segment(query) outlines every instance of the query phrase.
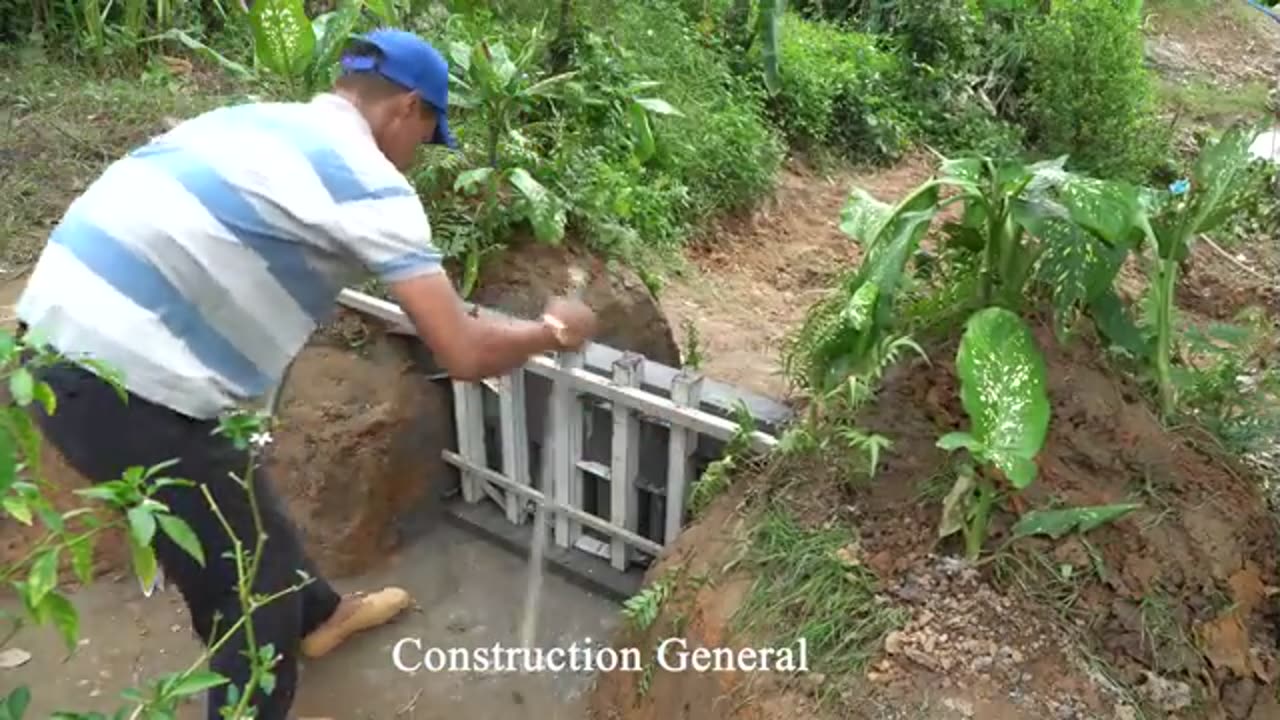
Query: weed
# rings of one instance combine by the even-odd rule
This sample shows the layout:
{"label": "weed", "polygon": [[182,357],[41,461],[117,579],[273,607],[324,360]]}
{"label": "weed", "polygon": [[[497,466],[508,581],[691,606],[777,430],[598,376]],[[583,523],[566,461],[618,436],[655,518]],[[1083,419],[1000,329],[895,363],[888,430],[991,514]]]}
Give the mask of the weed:
{"label": "weed", "polygon": [[856,535],[848,527],[832,526],[816,529],[804,528],[784,507],[768,507],[751,536],[742,564],[757,578],[747,599],[735,617],[733,624],[743,632],[764,634],[778,644],[793,644],[803,637],[807,641],[813,670],[859,675],[887,633],[906,622],[906,614],[877,595],[875,574],[840,557],[840,551],[856,542]]}

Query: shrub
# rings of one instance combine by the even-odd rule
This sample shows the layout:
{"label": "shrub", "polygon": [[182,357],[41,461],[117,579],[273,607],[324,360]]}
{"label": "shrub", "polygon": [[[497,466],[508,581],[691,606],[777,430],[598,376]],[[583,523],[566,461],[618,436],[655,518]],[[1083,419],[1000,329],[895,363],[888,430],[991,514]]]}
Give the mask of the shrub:
{"label": "shrub", "polygon": [[1154,87],[1144,66],[1140,0],[1063,0],[1053,3],[1052,11],[1033,26],[1029,61],[1030,87],[1023,112],[1032,142],[1040,149],[1051,154],[1070,154],[1072,165],[1102,176],[1142,181],[1160,160],[1162,131],[1156,124]]}
{"label": "shrub", "polygon": [[900,109],[903,104],[902,90],[905,80],[901,61],[872,36],[843,30],[833,24],[788,16],[783,30],[780,91],[774,106],[777,122],[791,141],[803,145],[829,146],[850,158],[884,159],[897,157],[905,147],[910,125]]}

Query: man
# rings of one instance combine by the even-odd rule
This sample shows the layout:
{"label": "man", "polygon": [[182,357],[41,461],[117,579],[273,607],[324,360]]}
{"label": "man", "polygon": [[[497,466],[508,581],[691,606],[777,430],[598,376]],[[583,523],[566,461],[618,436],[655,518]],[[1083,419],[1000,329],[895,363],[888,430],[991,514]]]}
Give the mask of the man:
{"label": "man", "polygon": [[[219,415],[261,398],[273,388],[346,284],[371,271],[387,285],[437,359],[454,377],[471,380],[506,373],[540,352],[579,348],[595,331],[594,313],[577,301],[554,299],[541,321],[497,322],[467,315],[432,246],[428,218],[404,173],[422,143],[454,146],[447,119],[448,64],[428,43],[405,31],[380,30],[364,36],[347,51],[336,87],[306,103],[261,103],[219,109],[187,121],[115,163],[70,206],[38,262],[17,308],[20,319],[67,356],[93,358],[121,371],[130,394],[126,404],[100,377],[72,365],[44,372],[59,400],[56,414],[39,418],[46,437],[83,475],[97,482],[117,478],[131,465],[151,466],[177,456],[181,462],[164,473],[205,486],[246,548],[254,547],[253,513],[247,492],[229,474],[243,475],[248,457],[215,432]],[[253,482],[267,539],[255,589],[266,596],[299,582],[299,570],[316,579],[259,611],[251,618],[257,646],[272,645],[280,656],[273,693],[258,692],[252,703],[260,720],[282,720],[293,703],[299,655],[323,656],[353,633],[388,621],[409,604],[408,594],[395,587],[365,596],[341,597],[315,572],[260,468]],[[201,640],[210,644],[240,617],[234,565],[224,556],[233,544],[198,488],[168,486],[156,496],[194,529],[204,549],[205,567],[159,532],[154,547],[165,577],[179,587]],[[251,673],[242,632],[213,652],[210,668],[243,689]],[[209,692],[207,718],[216,718],[227,697],[225,685]]]}

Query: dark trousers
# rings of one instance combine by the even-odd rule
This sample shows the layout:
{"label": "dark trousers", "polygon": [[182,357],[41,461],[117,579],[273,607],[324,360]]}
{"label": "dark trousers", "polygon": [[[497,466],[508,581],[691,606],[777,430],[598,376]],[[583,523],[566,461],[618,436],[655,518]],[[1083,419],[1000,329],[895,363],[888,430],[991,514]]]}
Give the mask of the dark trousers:
{"label": "dark trousers", "polygon": [[[224,636],[243,613],[237,596],[238,575],[233,557],[224,557],[234,545],[199,488],[205,486],[249,554],[255,547],[254,520],[247,491],[229,473],[244,478],[249,456],[215,433],[216,421],[198,421],[130,394],[127,405],[107,382],[80,368],[63,366],[41,372],[57,398],[56,412],[50,417],[38,409],[35,414],[47,440],[61,451],[69,464],[93,483],[118,479],[131,465],[147,468],[176,458],[180,461],[158,475],[192,481],[196,486],[165,486],[152,496],[192,527],[203,548],[204,568],[157,527],[153,548],[167,581],[177,586],[189,609],[195,632],[207,646]],[[265,541],[253,589],[266,596],[302,581],[297,571],[305,571],[312,580],[299,591],[291,592],[252,613],[256,646],[272,645],[280,658],[273,671],[276,683],[270,696],[259,690],[253,706],[259,720],[284,720],[295,696],[300,640],[332,614],[341,599],[314,569],[261,466],[252,475]],[[212,655],[209,669],[225,677],[242,692],[251,676],[243,627]],[[207,719],[216,720],[226,699],[228,683],[207,693]]]}

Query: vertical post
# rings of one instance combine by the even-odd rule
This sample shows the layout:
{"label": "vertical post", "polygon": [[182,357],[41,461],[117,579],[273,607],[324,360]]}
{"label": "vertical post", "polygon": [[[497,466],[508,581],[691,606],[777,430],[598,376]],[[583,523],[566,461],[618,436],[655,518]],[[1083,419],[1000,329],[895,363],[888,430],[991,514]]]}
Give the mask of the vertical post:
{"label": "vertical post", "polygon": [[[611,524],[635,532],[638,525],[637,498],[635,488],[639,467],[640,433],[640,422],[635,413],[622,402],[614,402],[612,406],[613,418],[611,464],[609,475],[611,499]],[[613,383],[623,387],[641,387],[643,380],[644,356],[629,351],[613,364]],[[623,572],[627,569],[630,556],[630,547],[619,538],[613,538],[610,556],[614,568]]]}
{"label": "vertical post", "polygon": [[[504,475],[514,483],[529,485],[531,481],[528,450],[527,413],[525,386],[525,372],[522,366],[501,378],[499,388],[501,423],[501,435],[503,446]],[[524,518],[521,512],[522,498],[508,489],[505,493],[507,519],[514,524],[522,524]]]}
{"label": "vertical post", "polygon": [[[455,413],[459,455],[469,462],[483,466],[487,461],[483,420],[483,398],[481,386],[475,383],[453,380]],[[464,500],[469,503],[478,502],[483,495],[482,480],[469,470],[463,469],[461,476],[462,492]]]}
{"label": "vertical post", "polygon": [[[672,543],[681,531],[686,500],[686,494],[693,469],[691,459],[697,443],[697,433],[673,422],[670,427],[668,453],[668,468],[666,490],[666,509],[664,545]],[[672,401],[679,406],[696,408],[700,406],[702,385],[702,375],[685,368],[674,378],[671,395]]]}
{"label": "vertical post", "polygon": [[[554,382],[551,395],[552,409],[552,447],[554,463],[553,484],[553,498],[557,504],[566,507],[580,508],[582,493],[580,471],[577,464],[581,458],[583,419],[577,392],[572,384],[557,377]],[[562,513],[558,513],[555,522],[555,538],[557,546],[566,547],[574,545],[580,537],[581,525]],[[569,371],[583,367],[583,356],[578,353],[565,352],[559,354],[558,363],[561,369]]]}

